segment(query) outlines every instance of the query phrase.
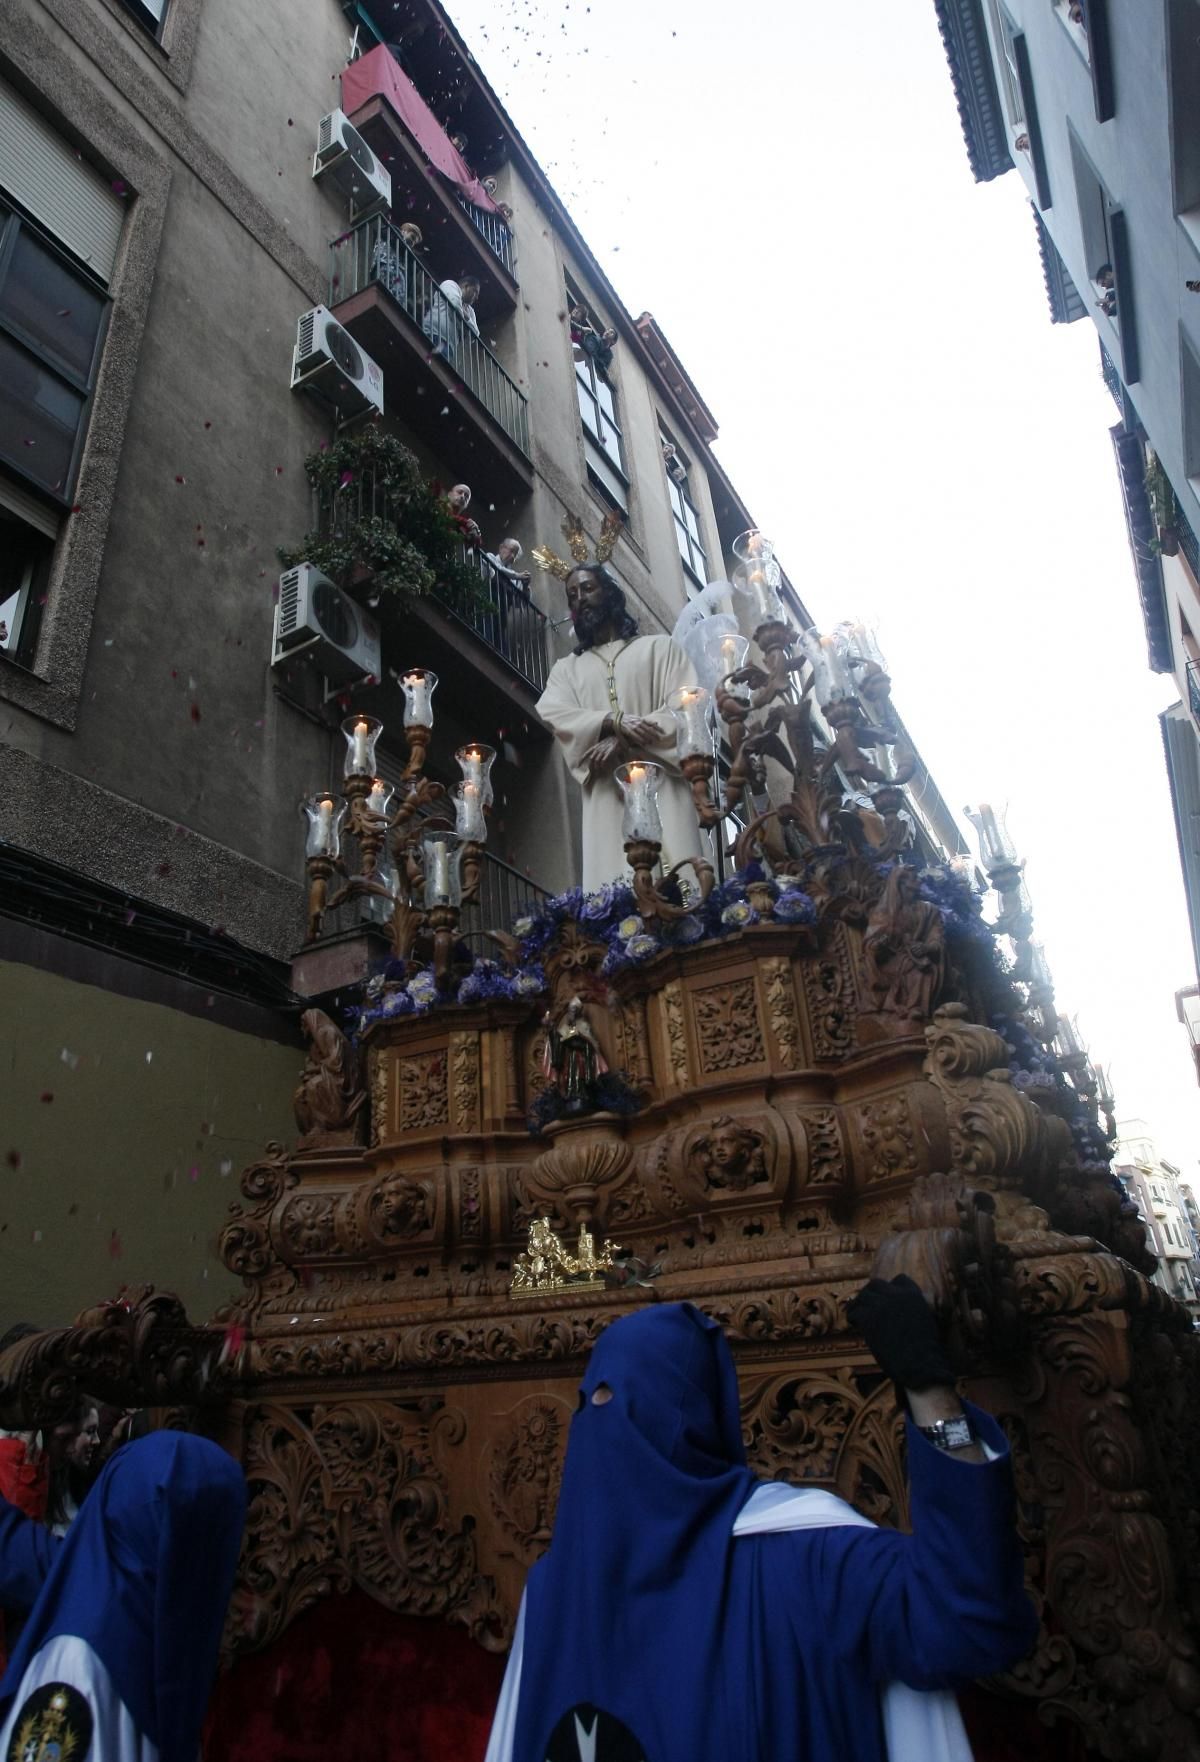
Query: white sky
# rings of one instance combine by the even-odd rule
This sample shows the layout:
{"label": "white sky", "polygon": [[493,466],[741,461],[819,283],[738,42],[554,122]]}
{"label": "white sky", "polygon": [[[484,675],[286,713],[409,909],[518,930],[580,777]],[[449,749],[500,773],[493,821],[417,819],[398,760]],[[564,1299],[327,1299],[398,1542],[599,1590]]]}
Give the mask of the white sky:
{"label": "white sky", "polygon": [[701,0],[669,5],[663,0],[448,0],[453,17],[631,312],[653,311],[722,426],[716,450],[820,626],[854,613],[876,617],[900,709],[949,805],[1005,800],[1062,1008],[1075,1013],[1095,1057],[1111,1065],[1119,1115],[1145,1117],[1168,1158],[1193,1170],[1200,1099],[1172,993],[1195,978],[1157,713],[1177,697],[1172,681],[1151,674],[1110,441],[1116,410],[1102,382],[1093,324],[1051,326],[1031,212],[1017,172],[986,186],[972,181],[931,0]]}

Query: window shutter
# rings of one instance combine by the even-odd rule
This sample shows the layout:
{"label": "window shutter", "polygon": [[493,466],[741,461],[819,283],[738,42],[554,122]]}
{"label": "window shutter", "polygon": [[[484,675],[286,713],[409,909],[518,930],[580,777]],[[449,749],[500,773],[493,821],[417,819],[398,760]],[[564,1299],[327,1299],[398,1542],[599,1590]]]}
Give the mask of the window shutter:
{"label": "window shutter", "polygon": [[0,79],[0,190],[5,191],[107,284],[112,277],[126,205],[94,168],[76,156],[74,150],[15,89]]}

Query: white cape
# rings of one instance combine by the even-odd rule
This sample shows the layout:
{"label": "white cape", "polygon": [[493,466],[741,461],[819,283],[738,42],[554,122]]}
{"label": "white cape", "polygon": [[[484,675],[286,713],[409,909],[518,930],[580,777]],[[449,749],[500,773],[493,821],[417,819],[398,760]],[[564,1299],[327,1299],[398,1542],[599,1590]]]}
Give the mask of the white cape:
{"label": "white cape", "polygon": [[[974,1762],[955,1694],[948,1691],[917,1691],[897,1682],[882,1689],[882,1714],[889,1762]],[[735,1521],[733,1535],[755,1535],[821,1527],[876,1527],[846,1502],[822,1489],[798,1489],[783,1483],[766,1483],[757,1488]],[[484,1762],[513,1762],[516,1720],[521,1674],[525,1611],[523,1595],[512,1646]]]}

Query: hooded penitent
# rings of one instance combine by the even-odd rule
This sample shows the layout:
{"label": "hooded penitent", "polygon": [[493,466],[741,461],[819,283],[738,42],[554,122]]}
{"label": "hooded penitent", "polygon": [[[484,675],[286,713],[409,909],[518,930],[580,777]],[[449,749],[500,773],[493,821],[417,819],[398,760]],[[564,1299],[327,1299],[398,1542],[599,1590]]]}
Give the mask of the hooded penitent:
{"label": "hooded penitent", "polygon": [[214,1674],[220,1637],[234,1578],[245,1514],[245,1487],[241,1469],[223,1450],[203,1439],[167,1430],[122,1447],[110,1460],[63,1541],[0,1683],[0,1724],[7,1716],[28,1666],[48,1642],[62,1635],[82,1639],[103,1663],[120,1698],[163,1762],[195,1762],[201,1726]]}
{"label": "hooded penitent", "polygon": [[[571,1428],[552,1545],[527,1578],[522,1641],[514,1653],[515,1727],[509,1744],[502,1707],[489,1754],[523,1762],[850,1762],[884,1762],[886,1684],[928,1689],[1004,1669],[1028,1648],[1037,1625],[1024,1590],[1005,1440],[996,1424],[972,1407],[972,1420],[998,1459],[982,1464],[955,1463],[909,1428],[914,1536],[875,1528],[825,1492],[758,1491],[754,1505],[813,1501],[813,1516],[763,1517],[747,1526],[746,1503],[761,1485],[746,1466],[733,1359],[720,1328],[689,1305],[663,1304],[618,1320],[602,1335],[589,1361]],[[934,1762],[962,1751],[928,1741],[935,1721],[917,1718],[891,1750],[891,1762]]]}

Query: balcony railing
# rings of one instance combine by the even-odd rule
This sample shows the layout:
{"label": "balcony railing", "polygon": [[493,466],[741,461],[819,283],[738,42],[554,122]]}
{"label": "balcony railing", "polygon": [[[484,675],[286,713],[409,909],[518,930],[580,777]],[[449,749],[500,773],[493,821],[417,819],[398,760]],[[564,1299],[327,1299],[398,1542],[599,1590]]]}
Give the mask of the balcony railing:
{"label": "balcony railing", "polygon": [[547,619],[522,587],[495,573],[481,552],[464,547],[460,561],[467,567],[477,570],[490,605],[447,606],[452,615],[470,628],[540,694],[545,685],[548,672],[546,635]]}
{"label": "balcony railing", "polygon": [[492,252],[512,278],[516,280],[515,258],[511,231],[500,215],[481,208],[460,195],[456,198],[460,206]]}
{"label": "balcony railing", "polygon": [[[463,546],[457,560],[465,566],[478,572],[488,603],[457,605],[432,595],[450,616],[470,629],[524,681],[540,694],[548,675],[546,631],[548,618],[519,587],[494,572],[481,553]],[[371,469],[357,471],[353,481],[338,489],[317,491],[314,511],[316,531],[323,539],[372,519],[396,525],[391,500]]]}
{"label": "balcony railing", "polygon": [[507,930],[518,917],[548,896],[545,889],[489,851],[485,851],[477,900],[464,909],[463,932],[467,940],[481,945],[478,951],[500,959],[498,948],[486,942],[485,932],[492,929]]}
{"label": "balcony railing", "polygon": [[1194,577],[1200,581],[1200,548],[1195,531],[1181,507],[1177,507],[1177,523],[1176,527],[1180,550],[1186,559]]}
{"label": "balcony railing", "polygon": [[1196,721],[1200,724],[1200,662],[1192,660],[1186,664],[1186,672],[1189,706]]}
{"label": "balcony railing", "polygon": [[340,236],[331,247],[330,307],[334,308],[372,286],[379,286],[422,332],[436,356],[442,358],[527,459],[530,451],[527,400],[485,343],[440,290],[438,284],[410,250],[396,228],[383,217],[373,217]]}

